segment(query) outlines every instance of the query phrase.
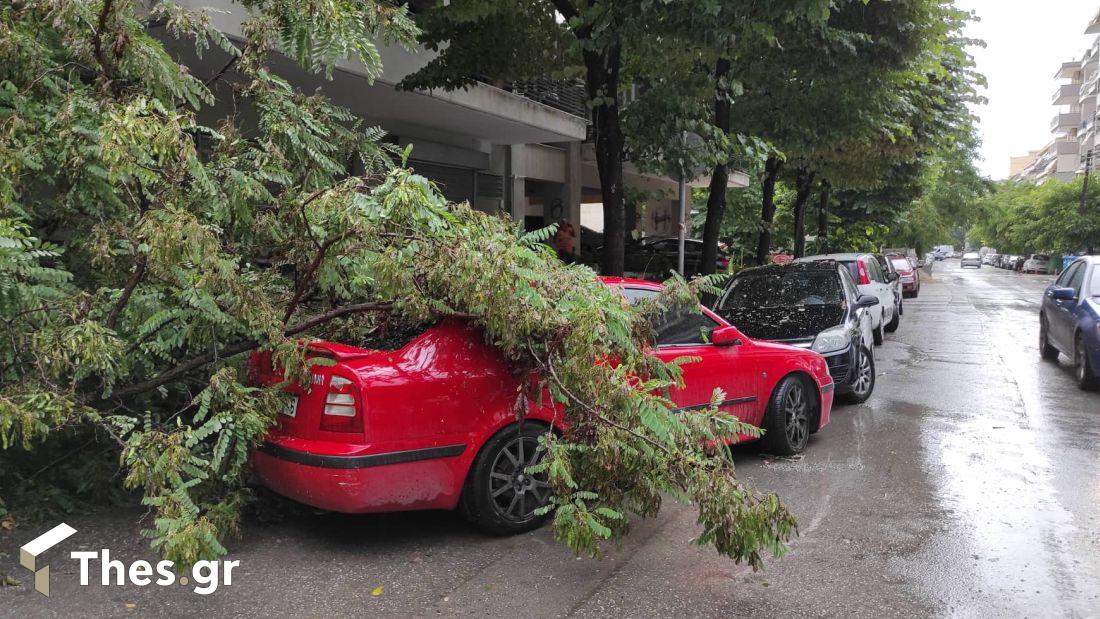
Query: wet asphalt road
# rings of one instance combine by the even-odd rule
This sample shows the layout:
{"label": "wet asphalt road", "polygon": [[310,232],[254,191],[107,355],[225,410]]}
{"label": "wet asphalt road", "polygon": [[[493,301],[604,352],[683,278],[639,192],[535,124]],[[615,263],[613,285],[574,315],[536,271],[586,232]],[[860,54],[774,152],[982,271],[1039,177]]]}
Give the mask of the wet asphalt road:
{"label": "wet asphalt road", "polygon": [[[907,299],[901,327],[877,351],[879,378],[876,394],[863,406],[837,406],[831,424],[815,435],[801,460],[774,460],[748,445],[736,449],[740,473],[760,488],[778,493],[799,519],[801,530],[788,555],[757,573],[687,544],[696,531],[691,509],[669,503],[657,519],[636,522],[630,538],[600,560],[576,559],[554,542],[550,529],[515,538],[488,538],[472,532],[456,514],[422,513],[373,516],[293,515],[270,524],[248,523],[230,558],[240,560],[232,586],[203,597],[184,587],[79,587],[75,560],[53,558],[53,597],[46,599],[30,589],[29,573],[17,566],[18,547],[41,530],[0,534],[0,567],[23,584],[0,589],[0,615],[7,616],[323,616],[377,615],[648,616],[913,616],[1100,617],[1100,394],[1077,391],[1066,358],[1056,365],[1040,361],[1036,345],[1038,300],[1048,277],[1024,276],[986,267],[978,271],[940,262],[916,299]],[[138,535],[140,511],[73,517],[67,521],[80,531],[64,549],[107,547],[124,559],[153,558]]]}

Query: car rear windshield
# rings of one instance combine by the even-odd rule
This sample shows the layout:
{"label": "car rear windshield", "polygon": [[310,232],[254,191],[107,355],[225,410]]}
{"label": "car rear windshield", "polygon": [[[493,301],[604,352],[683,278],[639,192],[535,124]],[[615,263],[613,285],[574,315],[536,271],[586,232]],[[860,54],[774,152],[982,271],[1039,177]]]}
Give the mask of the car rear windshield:
{"label": "car rear windshield", "polygon": [[729,293],[724,298],[720,309],[730,309],[738,307],[785,307],[811,305],[833,305],[843,302],[843,295],[837,273],[828,270],[813,272],[792,269],[748,274],[739,277],[735,280]]}
{"label": "car rear windshield", "polygon": [[965,253],[963,256],[964,259],[975,259],[979,258],[979,255],[975,253]]}
{"label": "car rear windshield", "polygon": [[1033,259],[1039,261],[1048,261],[1050,256],[1046,255],[1040,254],[1036,254],[1032,256]]}
{"label": "car rear windshield", "polygon": [[838,261],[839,264],[847,268],[852,278],[853,282],[860,282],[859,270],[857,262],[858,261],[853,260],[849,261]]}
{"label": "car rear windshield", "polygon": [[911,265],[907,259],[892,259],[891,261],[896,270],[901,271],[907,271],[912,269]]}

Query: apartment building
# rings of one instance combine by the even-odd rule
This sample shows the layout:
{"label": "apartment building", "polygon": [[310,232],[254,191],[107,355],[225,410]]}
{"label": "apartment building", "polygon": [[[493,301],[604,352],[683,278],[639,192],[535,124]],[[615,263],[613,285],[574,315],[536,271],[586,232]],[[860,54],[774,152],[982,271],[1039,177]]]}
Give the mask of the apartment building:
{"label": "apartment building", "polygon": [[[1010,158],[1010,178],[1039,184],[1051,178],[1067,182],[1083,171],[1087,161],[1091,161],[1090,152],[1100,146],[1097,138],[1097,104],[1100,91],[1100,37],[1097,36],[1081,58],[1063,63],[1053,77],[1060,82],[1053,93],[1052,104],[1056,109],[1050,125],[1052,138],[1045,146],[1024,156]],[[1085,29],[1085,34],[1100,35],[1100,10]]]}
{"label": "apartment building", "polygon": [[[370,123],[387,130],[388,138],[400,146],[413,145],[410,166],[439,185],[448,200],[467,201],[478,210],[508,214],[533,230],[563,219],[602,233],[600,183],[592,145],[587,140],[588,126],[583,87],[547,80],[501,85],[479,83],[463,90],[404,91],[396,87],[405,77],[426,65],[436,53],[423,48],[412,51],[378,42],[385,72],[371,81],[365,66],[355,60],[340,61],[330,80],[304,72],[288,59],[276,63],[275,70],[305,92],[318,90]],[[627,163],[624,172],[626,184],[651,196],[647,203],[630,209],[638,230],[646,234],[675,235],[678,221],[677,181],[666,177],[644,174]],[[180,4],[194,10],[208,10],[213,24],[230,38],[241,42],[245,8],[229,0],[182,0]],[[214,74],[225,60],[212,54],[190,62],[198,70]],[[228,93],[219,93],[219,104],[204,113],[212,117],[236,112]],[[732,173],[730,186],[743,187],[749,183],[745,173]],[[186,47],[164,35],[165,44],[184,54]]]}

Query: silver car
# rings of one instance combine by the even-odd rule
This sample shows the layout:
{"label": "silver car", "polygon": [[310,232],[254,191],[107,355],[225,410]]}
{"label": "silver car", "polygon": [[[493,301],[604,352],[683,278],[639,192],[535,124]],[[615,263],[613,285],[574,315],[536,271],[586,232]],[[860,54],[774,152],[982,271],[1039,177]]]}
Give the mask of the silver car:
{"label": "silver car", "polygon": [[980,269],[982,265],[982,261],[980,256],[978,253],[970,252],[962,254],[961,263],[961,267],[973,266]]}

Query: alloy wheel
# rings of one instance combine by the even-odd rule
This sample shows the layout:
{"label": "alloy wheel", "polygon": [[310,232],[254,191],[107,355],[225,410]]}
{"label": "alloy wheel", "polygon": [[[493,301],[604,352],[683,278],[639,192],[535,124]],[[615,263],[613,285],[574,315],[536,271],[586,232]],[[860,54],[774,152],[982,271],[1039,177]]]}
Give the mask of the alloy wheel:
{"label": "alloy wheel", "polygon": [[786,422],[785,427],[788,440],[791,445],[802,446],[808,438],[809,428],[809,404],[807,400],[804,387],[800,382],[791,386],[784,399],[783,409]]}
{"label": "alloy wheel", "polygon": [[538,463],[545,453],[539,446],[536,438],[528,436],[519,436],[504,446],[494,460],[490,475],[489,493],[494,508],[501,517],[513,522],[521,522],[529,520],[535,516],[534,511],[547,504],[552,492],[545,473],[533,474],[526,473],[526,469]]}
{"label": "alloy wheel", "polygon": [[870,360],[866,354],[860,354],[856,380],[853,386],[853,390],[860,396],[868,392],[871,386],[872,376],[873,371]]}

